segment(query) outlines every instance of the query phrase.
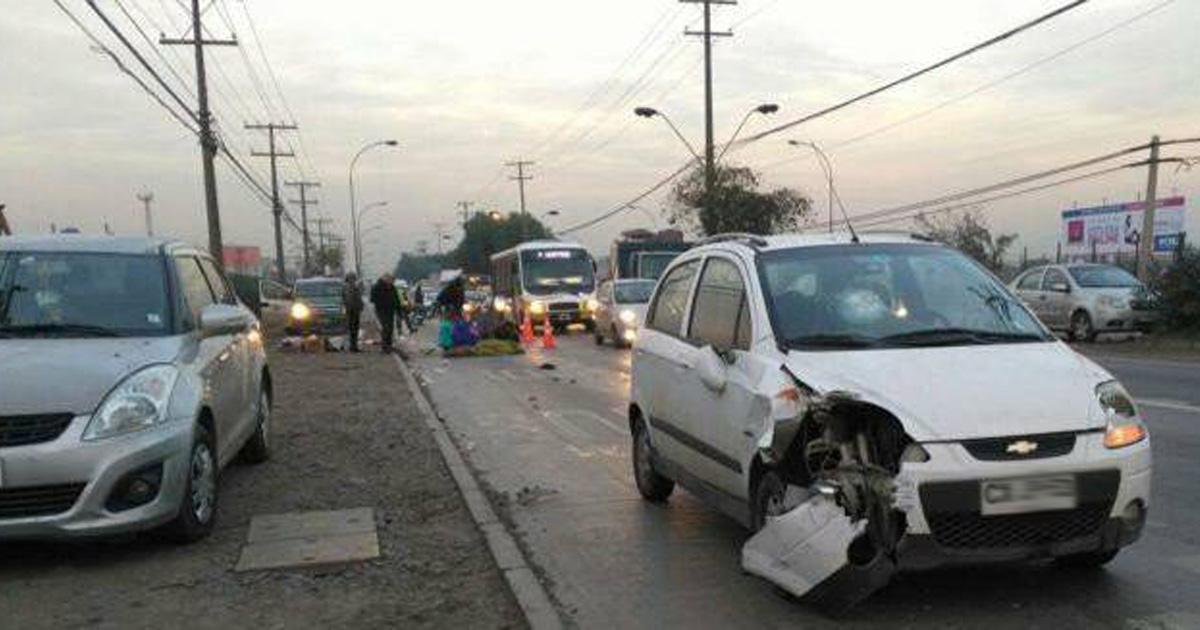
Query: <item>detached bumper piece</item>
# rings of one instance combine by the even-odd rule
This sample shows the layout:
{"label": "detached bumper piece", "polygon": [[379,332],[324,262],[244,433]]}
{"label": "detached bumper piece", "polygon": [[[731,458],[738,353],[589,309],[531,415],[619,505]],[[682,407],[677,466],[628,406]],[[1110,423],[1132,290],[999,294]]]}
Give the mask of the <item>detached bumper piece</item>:
{"label": "detached bumper piece", "polygon": [[[762,529],[747,541],[742,550],[742,566],[746,572],[764,578],[796,597],[805,597],[828,612],[839,612],[864,599],[876,590],[887,584],[895,570],[895,564],[883,554],[868,554],[871,558],[862,564],[851,562],[856,541],[865,541],[866,520],[853,522],[833,498],[819,493],[805,499],[788,512],[768,520]],[[789,499],[796,493],[805,492],[793,486],[788,489]],[[795,504],[795,500],[785,500],[785,504]]]}

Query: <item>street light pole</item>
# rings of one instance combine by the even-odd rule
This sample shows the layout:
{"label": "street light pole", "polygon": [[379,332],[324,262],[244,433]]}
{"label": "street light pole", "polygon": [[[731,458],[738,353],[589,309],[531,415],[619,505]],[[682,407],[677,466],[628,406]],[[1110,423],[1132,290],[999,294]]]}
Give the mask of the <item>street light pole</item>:
{"label": "street light pole", "polygon": [[756,113],[764,115],[768,115],[776,113],[779,109],[778,104],[769,103],[765,103],[754,108],[747,112],[737,127],[734,133],[730,139],[723,147],[720,154],[716,158],[716,162],[719,163],[725,154],[734,143],[739,136],[744,127],[752,115]]}
{"label": "street light pole", "polygon": [[665,113],[650,107],[637,107],[634,111],[635,115],[646,118],[650,118],[659,117],[664,120],[679,140],[687,147],[689,151],[698,162],[705,161],[700,156],[693,146],[679,130]]}
{"label": "street light pole", "polygon": [[825,153],[815,142],[809,141],[788,140],[788,144],[798,148],[810,148],[815,152],[819,163],[826,177],[828,190],[828,219],[829,223],[828,228],[831,234],[833,231],[833,222],[834,192],[833,169],[828,157]]}
{"label": "street light pole", "polygon": [[358,276],[362,278],[362,258],[360,253],[361,245],[358,239],[358,228],[355,195],[354,168],[359,158],[365,153],[371,149],[382,146],[389,146],[394,147],[399,144],[396,140],[382,140],[366,144],[357,152],[351,161],[349,168],[349,190],[350,202],[349,211],[351,222],[352,239],[355,250],[355,270]]}

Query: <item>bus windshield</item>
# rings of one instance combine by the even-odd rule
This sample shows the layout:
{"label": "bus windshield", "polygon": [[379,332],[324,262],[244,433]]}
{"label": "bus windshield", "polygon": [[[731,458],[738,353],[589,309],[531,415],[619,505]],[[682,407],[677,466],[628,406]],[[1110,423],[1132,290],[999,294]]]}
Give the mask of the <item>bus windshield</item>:
{"label": "bus windshield", "polygon": [[521,252],[522,276],[522,284],[525,291],[534,295],[543,295],[566,292],[575,293],[590,293],[594,288],[594,272],[591,259],[586,250],[571,248],[561,249],[540,249]]}

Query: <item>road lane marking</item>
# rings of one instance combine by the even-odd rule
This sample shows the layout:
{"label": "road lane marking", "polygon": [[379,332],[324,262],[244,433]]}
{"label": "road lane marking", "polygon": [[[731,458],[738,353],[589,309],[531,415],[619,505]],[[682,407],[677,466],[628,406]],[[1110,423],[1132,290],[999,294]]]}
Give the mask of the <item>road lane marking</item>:
{"label": "road lane marking", "polygon": [[1136,399],[1136,403],[1141,406],[1159,408],[1185,412],[1190,413],[1200,414],[1200,406],[1190,404],[1178,401],[1151,399]]}

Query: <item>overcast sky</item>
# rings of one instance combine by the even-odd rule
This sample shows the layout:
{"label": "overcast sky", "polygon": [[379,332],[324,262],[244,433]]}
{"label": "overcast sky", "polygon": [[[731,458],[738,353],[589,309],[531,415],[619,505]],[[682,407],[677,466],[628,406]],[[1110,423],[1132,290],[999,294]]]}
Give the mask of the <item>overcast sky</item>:
{"label": "overcast sky", "polygon": [[[249,149],[266,149],[265,134],[242,130],[242,123],[295,118],[301,134],[288,136],[300,159],[281,161],[281,179],[321,178],[320,209],[345,230],[348,160],[367,141],[396,137],[402,147],[368,153],[357,170],[360,203],[390,202],[367,217],[367,255],[374,269],[433,236],[435,221],[453,228],[460,199],[507,211],[517,208],[517,188],[502,163],[519,158],[536,161],[526,193],[531,212],[561,211],[549,224],[561,227],[589,218],[631,198],[679,166],[688,154],[662,122],[633,117],[634,105],[651,105],[669,113],[694,144],[703,143],[702,49],[682,29],[699,26],[700,8],[664,0],[533,0],[414,3],[391,0],[344,0],[335,3],[288,0],[219,0],[204,16],[210,37],[237,34],[241,48],[208,48],[215,115],[227,142],[268,183],[266,160],[248,157]],[[814,197],[823,214],[825,187],[817,162],[785,144],[788,138],[817,141],[832,155],[840,194],[851,214],[917,201],[1054,167],[1150,140],[1200,136],[1196,32],[1200,32],[1200,2],[1180,0],[1096,38],[1164,0],[1093,0],[1082,7],[969,59],[847,109],[729,154],[728,161],[762,169],[767,185],[795,187]],[[106,220],[118,234],[144,230],[137,192],[153,190],[156,229],[199,243],[206,243],[199,150],[195,138],[122,74],[50,0],[8,2],[0,16],[0,198],[19,232],[47,231],[51,222],[97,233]],[[1066,0],[955,0],[879,1],[744,0],[737,6],[716,8],[714,26],[735,31],[714,49],[717,139],[726,139],[746,110],[764,101],[780,104],[778,115],[750,120],[746,134],[842,100],[1050,10]],[[994,228],[1018,232],[1032,254],[1053,253],[1062,208],[1135,198],[1145,187],[1146,169],[1131,170],[985,206]],[[176,0],[96,0],[187,100],[191,98],[192,61],[186,50],[168,49],[164,57],[189,85],[181,86],[120,11],[123,6],[152,38],[183,35],[184,9]],[[222,219],[227,243],[271,245],[269,212],[218,162]],[[620,230],[650,224],[645,213],[631,212],[572,237],[601,252]],[[1199,174],[1167,167],[1159,190],[1194,196]],[[121,50],[83,0],[63,0],[108,45]],[[253,19],[272,70],[264,64],[246,16]],[[656,194],[641,205],[656,215],[664,197]],[[1177,156],[1200,154],[1200,144],[1165,152]],[[286,102],[275,92],[272,69]]]}

